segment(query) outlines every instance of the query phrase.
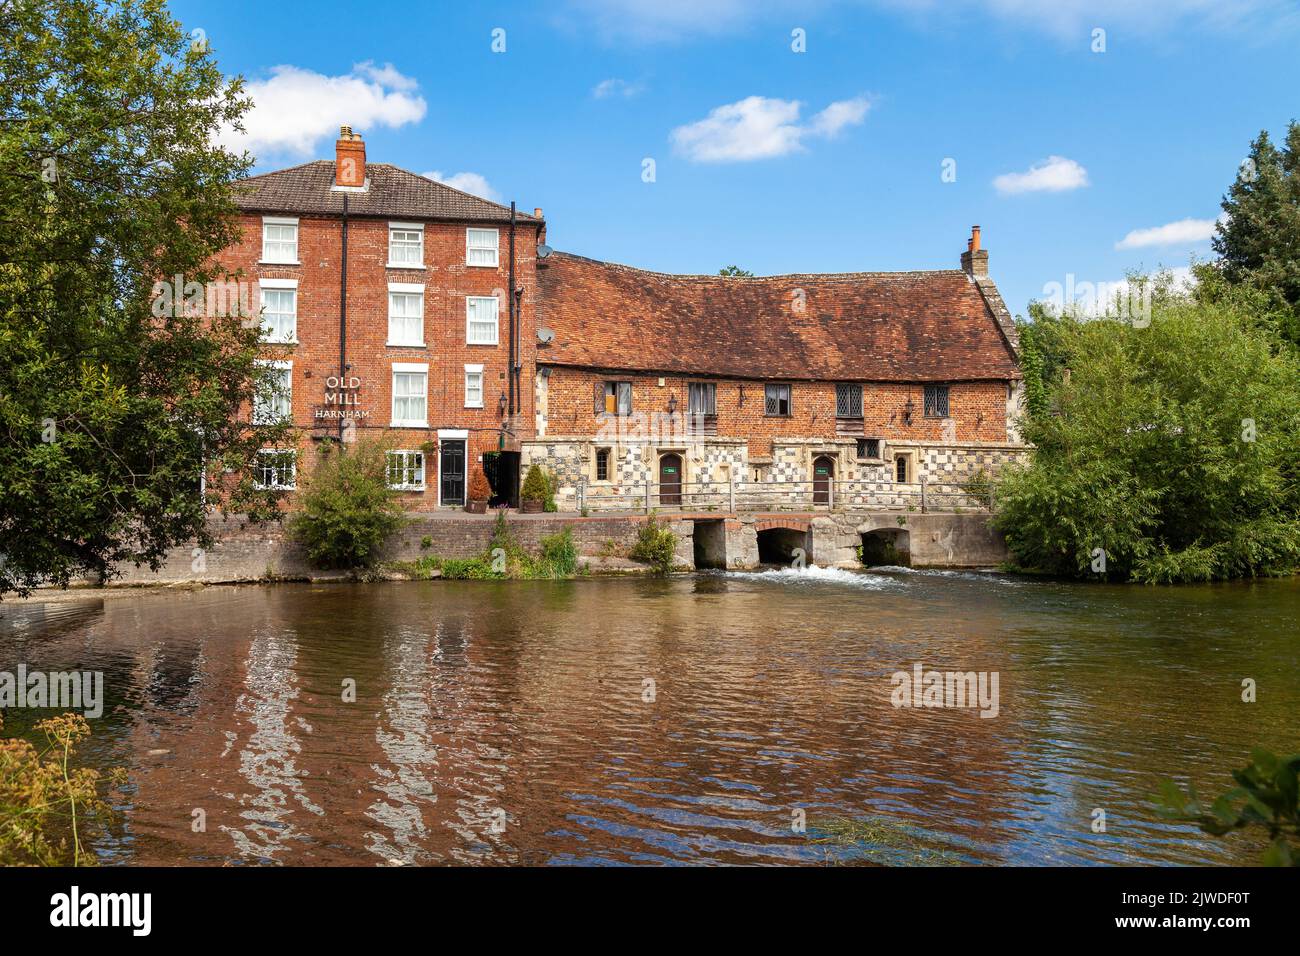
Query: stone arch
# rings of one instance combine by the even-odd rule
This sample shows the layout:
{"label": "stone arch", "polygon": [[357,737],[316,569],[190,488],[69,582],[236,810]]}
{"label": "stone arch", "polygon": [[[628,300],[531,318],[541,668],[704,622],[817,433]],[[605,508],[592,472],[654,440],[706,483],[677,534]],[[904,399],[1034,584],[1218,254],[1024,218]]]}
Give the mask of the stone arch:
{"label": "stone arch", "polygon": [[891,565],[909,567],[911,562],[910,531],[902,526],[871,528],[868,524],[859,529],[862,545],[862,563],[869,567],[874,566]]}
{"label": "stone arch", "polygon": [[760,563],[789,565],[799,557],[797,551],[801,552],[804,564],[813,564],[811,521],[805,518],[782,516],[768,516],[756,521],[755,528]]}

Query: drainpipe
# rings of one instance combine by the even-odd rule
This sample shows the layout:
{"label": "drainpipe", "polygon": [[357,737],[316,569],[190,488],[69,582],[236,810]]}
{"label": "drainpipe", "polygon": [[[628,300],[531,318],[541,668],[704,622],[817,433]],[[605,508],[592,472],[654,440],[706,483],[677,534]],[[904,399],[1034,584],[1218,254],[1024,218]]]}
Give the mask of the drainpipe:
{"label": "drainpipe", "polygon": [[[345,191],[342,196],[343,202],[341,238],[340,299],[339,364],[340,394],[343,390],[343,381],[347,374],[346,353],[346,304],[347,282],[348,240],[348,195]],[[339,417],[339,439],[342,444],[346,419]],[[340,416],[346,410],[340,407]]]}
{"label": "drainpipe", "polygon": [[517,397],[518,385],[516,373],[518,343],[517,338],[517,326],[518,318],[515,305],[516,301],[515,291],[515,242],[516,220],[516,203],[512,200],[510,210],[508,300],[510,344],[509,349],[508,389],[509,395],[508,408],[511,421],[517,409]]}

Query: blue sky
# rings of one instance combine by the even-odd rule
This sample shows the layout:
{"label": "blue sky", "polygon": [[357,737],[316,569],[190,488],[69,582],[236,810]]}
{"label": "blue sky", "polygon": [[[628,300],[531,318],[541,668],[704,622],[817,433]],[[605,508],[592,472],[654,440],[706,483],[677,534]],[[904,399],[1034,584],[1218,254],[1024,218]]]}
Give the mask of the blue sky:
{"label": "blue sky", "polygon": [[[993,276],[1016,314],[1050,282],[1119,280],[1130,268],[1185,267],[1193,254],[1208,258],[1210,224],[1252,138],[1263,128],[1278,136],[1300,111],[1300,10],[1284,0],[834,0],[800,4],[769,0],[551,0],[547,4],[366,2],[184,2],[171,7],[187,29],[202,29],[226,72],[245,75],[257,103],[246,140],[260,172],[331,155],[337,126],[347,122],[366,136],[368,157],[439,177],[525,209],[544,207],[552,247],[669,272],[712,272],[732,262],[761,274],[955,268],[972,224],[981,224]],[[955,160],[955,181],[944,181],[945,160]],[[495,30],[504,30],[504,52],[493,52]],[[795,29],[803,30],[805,52],[795,52]]]}

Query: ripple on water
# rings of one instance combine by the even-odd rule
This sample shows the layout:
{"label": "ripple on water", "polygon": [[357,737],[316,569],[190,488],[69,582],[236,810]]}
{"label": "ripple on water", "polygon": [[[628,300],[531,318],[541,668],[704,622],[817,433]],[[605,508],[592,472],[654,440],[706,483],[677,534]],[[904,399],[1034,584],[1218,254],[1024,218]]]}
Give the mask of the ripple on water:
{"label": "ripple on water", "polygon": [[[175,863],[812,863],[835,859],[875,862],[1160,863],[1254,862],[1260,850],[1246,839],[1213,841],[1158,819],[1151,801],[1161,779],[1194,780],[1202,793],[1220,793],[1252,745],[1294,747],[1300,703],[1300,671],[1293,626],[1300,613],[1300,588],[1293,582],[1163,590],[1027,581],[981,572],[854,571],[811,567],[711,574],[702,593],[698,577],[498,585],[481,582],[227,589],[115,597],[89,614],[29,615],[0,638],[4,658],[48,670],[93,666],[104,671],[110,704],[87,753],[94,766],[126,765],[132,780],[121,832],[97,848],[108,862]],[[1001,704],[996,720],[970,710],[894,708],[890,675],[919,662],[928,668],[999,672]],[[1272,689],[1244,714],[1235,694],[1243,673]],[[845,819],[862,825],[856,840],[816,842]],[[1100,806],[1123,826],[1093,835],[1090,812]],[[193,835],[187,823],[195,806],[208,810],[208,832]],[[356,702],[341,700],[342,682],[355,681]],[[27,732],[30,715],[21,714],[5,730]]]}

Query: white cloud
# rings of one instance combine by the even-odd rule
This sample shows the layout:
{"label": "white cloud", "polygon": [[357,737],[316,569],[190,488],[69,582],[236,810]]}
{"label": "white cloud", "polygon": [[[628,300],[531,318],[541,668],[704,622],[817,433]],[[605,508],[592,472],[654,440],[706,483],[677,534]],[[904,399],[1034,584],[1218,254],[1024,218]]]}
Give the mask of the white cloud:
{"label": "white cloud", "polygon": [[1004,195],[1043,191],[1050,192],[1068,191],[1089,185],[1086,169],[1076,161],[1059,156],[1050,156],[1045,160],[1036,164],[1026,171],[999,175],[992,181],[995,188]]}
{"label": "white cloud", "polygon": [[473,172],[460,172],[445,176],[439,171],[431,171],[421,174],[425,177],[479,197],[493,201],[499,201],[499,195],[490,185],[483,175]]}
{"label": "white cloud", "polygon": [[1130,231],[1124,238],[1115,244],[1115,249],[1128,249],[1155,246],[1198,243],[1206,241],[1214,235],[1217,220],[1188,218],[1160,226]]}
{"label": "white cloud", "polygon": [[244,135],[228,128],[221,137],[223,144],[237,150],[247,149],[256,155],[287,155],[308,157],[316,155],[320,141],[334,138],[344,123],[361,132],[376,126],[397,127],[423,119],[427,108],[425,100],[416,93],[419,83],[397,71],[390,63],[379,67],[369,61],[356,64],[348,74],[329,76],[290,65],[273,66],[269,78],[246,83],[246,90],[255,105],[243,119]]}
{"label": "white cloud", "polygon": [[852,125],[858,125],[863,122],[871,104],[864,96],[848,100],[834,102],[812,118],[809,124],[809,133],[833,138],[846,127]]}
{"label": "white cloud", "polygon": [[799,101],[750,96],[740,101],[713,109],[706,118],[674,129],[670,137],[677,150],[696,162],[749,161],[783,156],[804,149],[803,140],[809,136],[833,137],[848,126],[861,124],[871,104],[863,97],[833,103],[812,117],[806,125],[799,122],[802,105]]}
{"label": "white cloud", "polygon": [[645,87],[643,83],[632,83],[619,78],[612,78],[601,81],[592,89],[592,97],[602,99],[614,96],[629,98],[637,95],[644,91]]}
{"label": "white cloud", "polygon": [[390,62],[378,67],[371,61],[366,61],[354,66],[353,72],[363,76],[382,86],[409,92],[418,89],[418,81],[402,75]]}

